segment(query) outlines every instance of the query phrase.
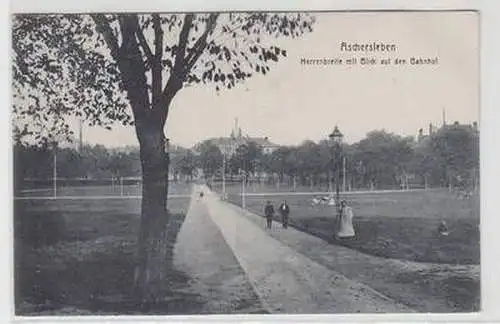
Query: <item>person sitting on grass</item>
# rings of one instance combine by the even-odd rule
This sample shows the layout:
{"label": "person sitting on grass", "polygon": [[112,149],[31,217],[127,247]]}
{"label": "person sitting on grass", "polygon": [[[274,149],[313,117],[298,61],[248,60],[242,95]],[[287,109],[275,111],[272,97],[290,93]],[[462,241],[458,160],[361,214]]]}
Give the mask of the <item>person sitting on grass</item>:
{"label": "person sitting on grass", "polygon": [[285,230],[288,226],[288,222],[290,210],[290,208],[285,199],[283,201],[279,208],[279,211],[281,215],[282,223],[284,229],[285,227]]}
{"label": "person sitting on grass", "polygon": [[267,201],[266,203],[265,210],[264,210],[266,218],[267,224],[267,228],[270,229],[272,224],[272,220],[275,212],[272,204],[271,201]]}
{"label": "person sitting on grass", "polygon": [[449,233],[448,228],[446,224],[446,221],[443,220],[438,227],[438,231],[439,235],[443,236],[447,236]]}

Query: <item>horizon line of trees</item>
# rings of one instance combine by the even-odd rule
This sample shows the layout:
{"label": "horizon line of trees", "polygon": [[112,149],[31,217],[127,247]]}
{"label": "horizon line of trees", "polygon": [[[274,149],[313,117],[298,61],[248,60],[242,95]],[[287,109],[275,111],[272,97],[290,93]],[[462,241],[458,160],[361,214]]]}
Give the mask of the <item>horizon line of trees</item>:
{"label": "horizon line of trees", "polygon": [[[173,145],[170,150],[170,176],[173,181],[191,181],[196,177],[201,175],[208,181],[217,181],[221,179],[224,163],[227,181],[240,179],[243,170],[247,180],[277,184],[321,187],[330,185],[334,174],[340,168],[342,182],[348,189],[377,189],[417,187],[453,187],[476,188],[479,180],[479,132],[476,128],[455,124],[440,129],[424,138],[404,137],[381,130],[370,131],[362,140],[352,144],[342,144],[342,158],[338,160],[334,152],[326,140],[318,142],[306,141],[296,146],[281,146],[270,154],[264,154],[261,147],[252,142],[238,146],[232,155],[225,157],[219,148],[209,140],[204,141],[197,146],[197,151]],[[141,177],[141,169],[139,148],[129,148],[125,150],[109,149],[101,145],[84,145],[81,150],[70,148],[57,148],[57,177],[79,179],[106,179],[124,177]],[[14,148],[14,165],[17,182],[21,187],[23,179],[44,179],[49,180],[53,178],[54,149],[47,145],[33,146],[17,143]],[[333,168],[333,160],[342,162]]]}

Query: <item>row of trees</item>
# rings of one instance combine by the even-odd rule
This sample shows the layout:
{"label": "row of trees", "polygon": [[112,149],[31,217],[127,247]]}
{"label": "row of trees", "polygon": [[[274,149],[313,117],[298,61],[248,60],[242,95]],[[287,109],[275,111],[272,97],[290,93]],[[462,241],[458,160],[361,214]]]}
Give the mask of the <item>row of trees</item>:
{"label": "row of trees", "polygon": [[[345,183],[350,188],[386,188],[406,186],[410,183],[414,186],[474,186],[478,179],[479,161],[478,147],[479,143],[479,133],[475,128],[458,125],[453,125],[440,129],[435,133],[418,141],[411,137],[403,137],[383,131],[372,131],[363,139],[351,145],[343,144],[342,149],[343,163],[340,171],[345,173]],[[253,142],[236,147],[234,154],[226,157],[226,174],[232,179],[243,170],[255,180],[273,183],[294,179],[297,184],[304,186],[327,186],[332,172],[336,172],[332,165],[335,154],[326,140],[318,143],[306,141],[297,146],[282,146],[267,156],[258,145]],[[57,150],[57,173],[60,178],[108,179],[114,177],[141,177],[140,153],[138,148],[132,147],[125,150],[108,149],[101,145],[86,145],[80,150],[69,148],[61,148]],[[196,147],[197,152],[177,146],[172,147],[170,153],[170,174],[174,181],[191,180],[202,172],[206,179],[221,176],[224,156],[218,147],[209,141],[205,141]],[[53,149],[49,146],[26,146],[18,144],[16,148],[16,168],[22,178],[49,179],[53,176]]]}
{"label": "row of trees", "polygon": [[[475,127],[455,124],[440,129],[429,136],[423,137],[418,140],[412,137],[404,137],[381,130],[370,132],[360,141],[351,145],[343,144],[338,165],[341,173],[345,172],[346,186],[353,188],[388,188],[414,186],[435,186],[472,187],[477,184],[479,169],[479,133]],[[327,186],[333,172],[338,172],[332,165],[336,159],[335,153],[326,140],[318,143],[306,141],[297,146],[282,146],[269,155],[263,154],[261,149],[254,143],[237,147],[234,154],[227,158],[226,173],[232,176],[243,170],[259,181],[263,179],[269,182],[284,181],[293,179],[298,185]],[[218,147],[207,141],[200,145],[200,161],[205,177],[210,178],[221,174],[223,156]]]}
{"label": "row of trees", "polygon": [[19,144],[15,145],[15,167],[18,171],[23,179],[51,179],[53,175],[54,157],[56,153],[57,161],[57,176],[61,178],[84,179],[100,179],[116,177],[131,177],[140,175],[140,166],[139,153],[137,149],[129,150],[125,151],[111,150],[101,145],[90,146],[90,145],[83,146],[81,150],[77,150],[73,148],[59,148],[55,152],[53,147],[45,145],[39,146],[30,146]]}
{"label": "row of trees", "polygon": [[[57,172],[57,178],[100,180],[114,178],[141,177],[141,172],[140,152],[138,147],[128,147],[124,149],[109,149],[102,145],[84,145],[80,150],[70,147],[61,147],[56,150],[50,145],[28,145],[21,143],[16,143],[14,147],[14,162],[17,175],[20,180],[34,179],[39,180],[48,180],[53,178],[54,156],[56,154]],[[192,151],[178,146],[174,146],[170,155],[170,167],[174,180],[182,178],[191,178],[195,175],[199,163]]]}

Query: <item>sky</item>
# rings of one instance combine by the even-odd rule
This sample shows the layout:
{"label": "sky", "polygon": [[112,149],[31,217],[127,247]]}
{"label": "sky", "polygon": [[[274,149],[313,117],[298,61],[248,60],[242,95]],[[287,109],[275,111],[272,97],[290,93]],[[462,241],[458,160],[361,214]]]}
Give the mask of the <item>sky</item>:
{"label": "sky", "polygon": [[[284,145],[295,145],[307,139],[315,141],[324,140],[337,124],[348,144],[359,141],[371,130],[381,129],[405,136],[415,135],[421,127],[426,133],[429,123],[441,125],[444,111],[447,122],[471,123],[479,120],[479,60],[478,15],[470,12],[364,12],[352,13],[317,13],[313,32],[298,39],[281,41],[280,45],[287,50],[287,57],[270,66],[271,70],[266,76],[255,76],[233,89],[216,93],[212,87],[190,87],[181,90],[173,101],[166,126],[166,134],[174,144],[190,147],[203,139],[230,135],[236,117],[243,133],[252,136],[267,136],[273,142]],[[84,142],[115,147],[138,144],[133,127],[115,126],[112,131],[84,126]],[[396,45],[396,51],[387,53],[341,52],[340,42],[364,44],[378,42]],[[301,65],[301,59],[326,58],[340,58],[344,59],[358,57],[357,65]],[[410,57],[439,58],[436,65],[393,65],[395,58],[410,59]],[[360,58],[375,58],[380,64],[367,66],[359,64]],[[391,65],[381,65],[379,59],[391,59]]]}

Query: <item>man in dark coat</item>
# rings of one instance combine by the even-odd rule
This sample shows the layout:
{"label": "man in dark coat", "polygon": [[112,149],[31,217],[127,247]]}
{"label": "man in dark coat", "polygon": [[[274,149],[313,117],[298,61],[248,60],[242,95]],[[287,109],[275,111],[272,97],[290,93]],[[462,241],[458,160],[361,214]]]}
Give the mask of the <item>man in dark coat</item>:
{"label": "man in dark coat", "polygon": [[279,211],[281,215],[282,223],[284,229],[285,227],[285,230],[288,226],[288,222],[290,210],[290,208],[285,199],[283,201],[279,208]]}
{"label": "man in dark coat", "polygon": [[272,220],[275,212],[272,204],[271,201],[267,201],[264,212],[265,212],[266,219],[267,223],[267,228],[270,229],[272,224]]}

